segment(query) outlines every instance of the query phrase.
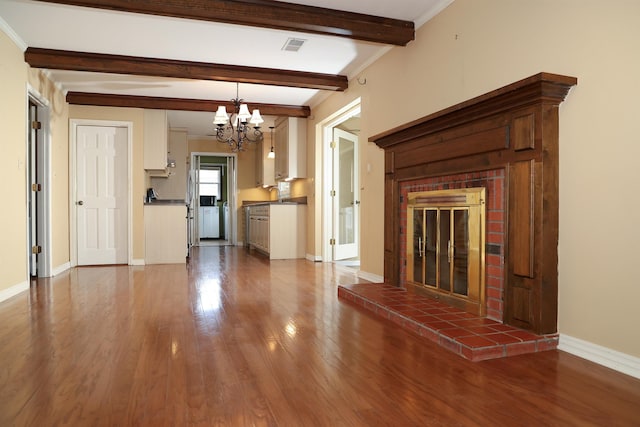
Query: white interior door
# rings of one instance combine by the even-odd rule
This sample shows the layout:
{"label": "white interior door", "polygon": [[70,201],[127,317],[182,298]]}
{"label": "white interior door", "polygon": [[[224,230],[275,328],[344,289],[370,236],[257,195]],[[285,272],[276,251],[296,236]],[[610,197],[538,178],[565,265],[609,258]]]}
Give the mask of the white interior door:
{"label": "white interior door", "polygon": [[128,207],[127,194],[128,186],[128,155],[127,129],[123,127],[99,126],[88,126],[82,125],[77,127],[76,145],[76,196],[75,200],[77,223],[77,265],[124,264],[128,263]]}
{"label": "white interior door", "polygon": [[333,212],[334,218],[333,223],[335,240],[334,251],[334,260],[341,260],[358,257],[359,227],[359,180],[357,168],[358,163],[357,136],[340,129],[334,127],[333,172],[333,185],[334,189],[333,206]]}

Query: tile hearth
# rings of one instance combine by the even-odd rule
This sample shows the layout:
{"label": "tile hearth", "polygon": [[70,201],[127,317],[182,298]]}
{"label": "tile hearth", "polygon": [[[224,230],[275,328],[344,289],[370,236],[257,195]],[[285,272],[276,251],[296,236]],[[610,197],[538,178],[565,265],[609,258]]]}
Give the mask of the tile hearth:
{"label": "tile hearth", "polygon": [[338,286],[338,297],[364,308],[382,318],[387,319],[401,327],[428,339],[447,349],[471,361],[479,361],[556,349],[558,344],[558,334],[540,336],[487,318],[479,317],[447,305],[432,298],[418,294],[410,290],[378,283],[368,283]]}

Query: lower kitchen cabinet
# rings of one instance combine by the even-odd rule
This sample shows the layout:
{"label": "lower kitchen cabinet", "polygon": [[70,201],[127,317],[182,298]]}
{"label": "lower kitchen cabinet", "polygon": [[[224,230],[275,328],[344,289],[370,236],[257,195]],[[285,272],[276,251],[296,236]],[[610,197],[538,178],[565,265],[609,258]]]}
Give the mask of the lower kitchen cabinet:
{"label": "lower kitchen cabinet", "polygon": [[188,252],[187,243],[187,227],[186,216],[187,212],[185,204],[163,204],[159,203],[144,206],[145,240],[145,264],[158,264],[185,263]]}
{"label": "lower kitchen cabinet", "polygon": [[251,247],[268,255],[270,259],[283,259],[304,258],[306,249],[306,205],[279,203],[252,205],[249,210],[249,243]]}

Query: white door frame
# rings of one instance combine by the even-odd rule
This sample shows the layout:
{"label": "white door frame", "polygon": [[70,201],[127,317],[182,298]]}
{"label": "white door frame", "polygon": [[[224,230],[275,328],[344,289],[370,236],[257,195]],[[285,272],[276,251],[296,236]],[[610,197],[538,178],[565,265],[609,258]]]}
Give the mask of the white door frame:
{"label": "white door frame", "polygon": [[[333,215],[331,193],[331,189],[328,184],[333,179],[332,162],[332,150],[330,145],[333,140],[333,128],[361,111],[361,99],[358,98],[353,101],[334,113],[318,124],[322,130],[322,155],[323,159],[322,176],[322,225],[322,260],[328,262],[333,262],[333,250],[329,240],[332,238]],[[356,165],[358,174],[361,165]],[[359,150],[359,145],[355,148]],[[358,208],[358,213],[362,210]]]}
{"label": "white door frame", "polygon": [[[192,152],[190,160],[190,172],[195,178],[197,175],[196,170],[196,164],[201,164],[195,160],[199,157],[223,157],[227,158],[227,170],[228,178],[227,182],[228,192],[229,219],[231,231],[228,241],[230,245],[237,245],[237,190],[238,157],[237,153],[221,152]],[[194,179],[194,194],[193,213],[194,217],[193,224],[198,224],[199,218],[199,202],[197,184]],[[193,244],[199,243],[199,237],[198,233],[194,233],[194,240]],[[230,157],[234,160],[232,166],[229,161]],[[193,227],[197,230],[197,226]]]}
{"label": "white door frame", "polygon": [[132,148],[133,132],[133,122],[127,121],[111,121],[84,119],[71,119],[69,133],[70,138],[69,157],[69,198],[71,266],[73,267],[77,266],[78,253],[77,242],[77,218],[75,205],[77,170],[76,160],[77,144],[77,130],[78,126],[89,126],[122,127],[127,128],[127,172],[128,176],[127,199],[128,204],[127,211],[128,243],[128,264],[133,266],[133,234],[132,230],[133,214],[133,199],[132,176],[133,152]]}
{"label": "white door frame", "polygon": [[[37,166],[42,191],[38,192],[37,216],[40,230],[39,243],[42,248],[38,264],[38,277],[52,277],[52,250],[51,243],[52,239],[51,220],[51,147],[50,112],[50,102],[29,84],[27,90],[27,121],[25,125],[27,129],[26,150],[25,161],[30,162],[28,155],[30,142],[29,101],[35,103],[41,127],[36,143],[40,161]],[[28,218],[26,222],[27,230],[26,236],[27,242],[27,268],[28,278],[30,275],[31,251],[30,232],[30,226]],[[25,167],[27,199],[29,201],[31,186],[30,167]]]}

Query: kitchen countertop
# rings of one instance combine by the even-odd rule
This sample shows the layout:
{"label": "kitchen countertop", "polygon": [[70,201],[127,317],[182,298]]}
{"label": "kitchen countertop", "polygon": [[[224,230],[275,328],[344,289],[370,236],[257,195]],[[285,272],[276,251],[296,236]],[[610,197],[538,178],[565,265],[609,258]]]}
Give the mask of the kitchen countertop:
{"label": "kitchen countertop", "polygon": [[295,202],[283,201],[263,201],[261,202],[248,203],[244,206],[254,206],[273,205],[299,205],[304,203]]}
{"label": "kitchen countertop", "polygon": [[250,206],[271,205],[283,205],[281,204],[290,205],[301,205],[299,204],[307,205],[307,197],[305,196],[303,197],[277,200],[259,201],[246,201],[248,200],[243,201],[243,206]]}
{"label": "kitchen countertop", "polygon": [[143,203],[146,206],[171,206],[169,205],[187,206],[187,203],[182,199],[156,199],[152,201]]}

